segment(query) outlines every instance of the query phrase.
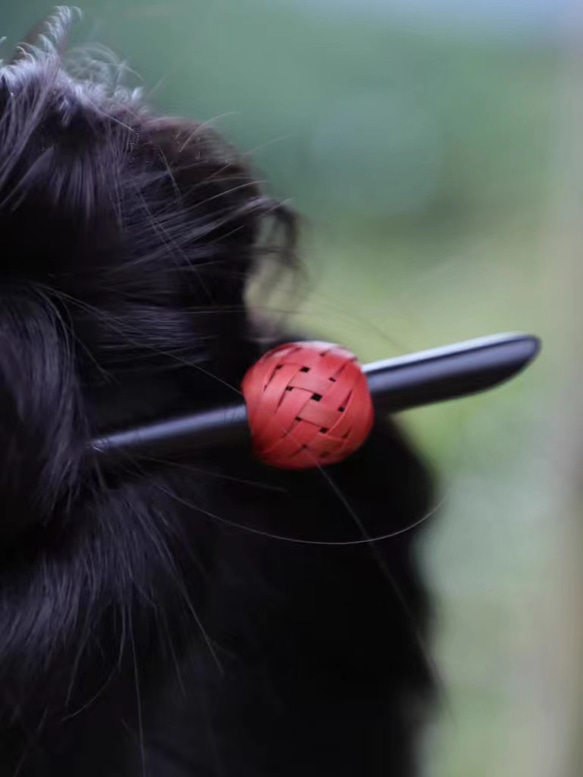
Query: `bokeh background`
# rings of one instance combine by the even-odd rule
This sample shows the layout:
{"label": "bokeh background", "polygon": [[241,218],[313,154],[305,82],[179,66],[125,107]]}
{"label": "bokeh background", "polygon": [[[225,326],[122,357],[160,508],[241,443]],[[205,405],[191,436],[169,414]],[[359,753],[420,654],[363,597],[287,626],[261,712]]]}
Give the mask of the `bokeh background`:
{"label": "bokeh background", "polygon": [[[426,742],[425,773],[430,777],[574,777],[580,774],[581,666],[580,496],[581,422],[578,417],[581,370],[580,261],[583,251],[583,23],[577,5],[566,0],[109,0],[86,0],[73,40],[107,45],[124,60],[128,82],[140,84],[160,110],[208,120],[246,152],[273,193],[292,202],[306,217],[302,251],[313,287],[296,314],[321,336],[344,341],[366,361],[504,330],[528,330],[543,336],[544,354],[525,376],[484,396],[404,414],[402,420],[441,475],[441,514],[423,549],[439,603],[437,658],[445,689],[444,704]],[[0,12],[0,32],[7,36],[6,50],[51,8],[46,2],[3,0]]]}

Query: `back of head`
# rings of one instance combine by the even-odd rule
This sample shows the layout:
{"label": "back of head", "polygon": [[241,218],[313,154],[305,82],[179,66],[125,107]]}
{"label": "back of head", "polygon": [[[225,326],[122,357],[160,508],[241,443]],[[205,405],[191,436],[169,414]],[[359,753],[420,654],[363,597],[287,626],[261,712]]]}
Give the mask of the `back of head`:
{"label": "back of head", "polygon": [[[81,477],[79,470],[83,446],[91,430],[180,407],[176,387],[194,373],[191,364],[213,362],[228,382],[241,366],[240,344],[250,339],[243,293],[257,253],[257,245],[265,218],[285,220],[291,239],[293,216],[262,193],[244,164],[209,128],[195,122],[160,118],[142,107],[141,95],[101,81],[69,77],[58,50],[69,16],[63,10],[50,21],[53,39],[43,39],[41,48],[22,50],[16,60],[0,69],[0,231],[2,236],[1,389],[4,395],[2,422],[4,453],[11,465],[0,468],[6,489],[16,501],[0,531],[12,533],[53,518],[57,503],[69,504]],[[225,387],[218,380],[211,384],[213,393]],[[195,402],[200,388],[186,400]]]}
{"label": "back of head", "polygon": [[[0,325],[0,466],[2,574],[11,581],[20,562],[19,549],[34,547],[45,554],[43,576],[62,574],[65,562],[80,566],[78,582],[90,599],[101,601],[100,581],[116,589],[120,607],[142,583],[143,560],[131,558],[132,546],[143,554],[136,524],[130,529],[127,520],[108,529],[119,534],[109,556],[95,561],[83,531],[91,531],[97,510],[106,523],[125,500],[120,488],[136,488],[138,477],[105,476],[85,455],[87,442],[96,431],[193,407],[223,393],[233,397],[230,384],[240,376],[251,341],[244,302],[245,288],[256,254],[264,219],[285,219],[291,230],[292,216],[262,193],[249,172],[233,151],[204,125],[191,121],[160,118],[143,107],[141,95],[98,79],[69,76],[59,49],[71,15],[63,9],[47,22],[50,34],[0,69],[0,231],[2,243]],[[71,615],[55,601],[52,617],[31,616],[28,648],[43,662],[72,626]],[[137,493],[127,497],[133,511],[148,522]],[[53,566],[47,548],[54,542],[63,556]],[[98,563],[111,565],[111,571],[96,568]],[[78,561],[86,551],[83,569]],[[113,499],[107,510],[101,503]],[[124,574],[113,573],[118,564]]]}
{"label": "back of head", "polygon": [[[147,731],[190,761],[172,774],[210,774],[211,744],[192,731],[218,731],[219,747],[229,775],[291,774],[300,764],[306,774],[330,772],[377,774],[379,764],[407,770],[412,758],[407,738],[413,695],[428,686],[428,670],[416,636],[422,630],[425,595],[410,554],[411,534],[377,552],[391,557],[395,579],[406,593],[405,613],[368,546],[352,544],[355,509],[367,532],[378,534],[410,524],[427,508],[429,493],[423,468],[392,428],[379,429],[364,451],[332,475],[270,473],[244,453],[191,457],[181,463],[121,461],[112,472],[86,456],[87,441],[98,431],[232,399],[244,372],[260,352],[245,303],[246,284],[265,251],[264,234],[274,223],[283,229],[273,261],[288,265],[294,252],[295,218],[287,208],[265,195],[242,159],[203,123],[159,117],[144,106],[142,95],[88,75],[70,75],[60,51],[70,14],[62,9],[49,22],[50,34],[0,68],[0,503],[0,686],[0,759],[9,771],[22,762],[25,774],[133,774],[132,759],[149,748]],[[176,671],[186,661],[187,697],[197,699],[195,712],[173,691]],[[161,755],[152,743],[151,774],[171,774]],[[155,713],[162,710],[185,735],[173,740]],[[370,726],[376,740],[386,731],[381,756],[370,755]],[[396,483],[387,497],[383,474],[388,466]],[[296,728],[302,741],[294,758],[288,753]],[[294,534],[289,543],[275,542],[269,534]],[[215,668],[200,672],[192,665],[208,659]],[[306,514],[304,539],[296,516]],[[373,483],[363,495],[363,472]],[[336,742],[335,730],[346,739],[346,749]],[[205,713],[199,695],[211,695]],[[233,535],[233,523],[250,527]],[[341,482],[342,497],[329,485]]]}

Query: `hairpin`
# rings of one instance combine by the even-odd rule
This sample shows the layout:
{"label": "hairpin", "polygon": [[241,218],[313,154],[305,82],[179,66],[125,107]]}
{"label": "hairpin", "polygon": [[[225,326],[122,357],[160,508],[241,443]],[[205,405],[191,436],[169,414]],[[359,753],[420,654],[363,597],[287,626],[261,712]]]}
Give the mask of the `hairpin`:
{"label": "hairpin", "polygon": [[251,441],[256,454],[265,463],[285,469],[302,469],[336,463],[350,455],[364,443],[373,425],[375,413],[390,413],[474,394],[494,387],[514,377],[534,360],[540,349],[539,338],[524,334],[500,334],[367,364],[360,367],[353,353],[336,345],[320,342],[300,342],[281,345],[262,356],[245,375],[241,388],[245,402],[208,409],[189,415],[162,420],[101,436],[89,443],[91,451],[103,457],[153,457],[203,447],[227,446]]}

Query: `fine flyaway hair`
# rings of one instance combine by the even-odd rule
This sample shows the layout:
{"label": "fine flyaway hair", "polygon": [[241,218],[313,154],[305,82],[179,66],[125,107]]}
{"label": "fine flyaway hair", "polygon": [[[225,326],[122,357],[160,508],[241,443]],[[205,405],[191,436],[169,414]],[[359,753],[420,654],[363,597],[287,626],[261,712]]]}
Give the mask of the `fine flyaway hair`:
{"label": "fine flyaway hair", "polygon": [[239,399],[238,387],[246,370],[270,344],[298,337],[287,332],[262,332],[247,303],[247,286],[264,264],[294,272],[297,220],[290,208],[265,194],[245,161],[204,123],[156,115],[139,92],[125,89],[97,63],[69,68],[64,48],[72,11],[60,8],[0,71],[0,728],[0,777],[134,777],[291,777],[417,775],[419,734],[433,686],[427,649],[428,599],[416,555],[417,539],[434,499],[425,466],[392,422],[380,418],[367,444],[346,462],[321,470],[290,473],[264,467],[247,449],[194,451],[176,460],[121,458],[107,469],[86,453],[87,442],[98,433]]}

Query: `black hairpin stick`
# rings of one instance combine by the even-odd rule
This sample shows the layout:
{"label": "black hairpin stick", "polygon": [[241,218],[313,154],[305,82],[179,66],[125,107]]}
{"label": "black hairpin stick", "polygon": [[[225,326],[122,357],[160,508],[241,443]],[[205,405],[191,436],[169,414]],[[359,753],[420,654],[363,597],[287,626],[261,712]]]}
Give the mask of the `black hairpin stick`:
{"label": "black hairpin stick", "polygon": [[[461,397],[489,389],[514,377],[537,356],[541,342],[534,336],[523,334],[500,334],[364,365],[363,369],[376,411],[395,412],[419,406]],[[90,446],[94,453],[106,455],[156,456],[174,451],[202,447],[212,447],[237,444],[250,438],[246,404],[241,403],[207,410],[190,415],[155,422],[134,428],[109,434],[93,440]]]}

